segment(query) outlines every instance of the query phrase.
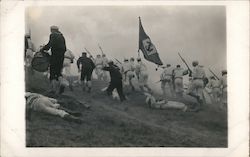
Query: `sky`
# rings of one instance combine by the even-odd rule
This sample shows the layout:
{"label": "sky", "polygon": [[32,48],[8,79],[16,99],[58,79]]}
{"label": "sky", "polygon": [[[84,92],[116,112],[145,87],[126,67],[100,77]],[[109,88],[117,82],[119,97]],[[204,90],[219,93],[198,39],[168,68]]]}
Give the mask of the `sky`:
{"label": "sky", "polygon": [[[198,60],[200,64],[204,66],[208,76],[211,76],[207,69],[210,68],[218,75],[220,75],[220,71],[226,68],[226,12],[225,7],[221,6],[52,6],[44,7],[29,7],[26,11],[27,15],[26,22],[26,30],[31,29],[31,38],[37,48],[40,44],[45,44],[49,41],[50,25],[57,25],[65,37],[67,47],[74,53],[77,59],[86,47],[94,56],[101,53],[98,47],[99,43],[109,59],[117,58],[121,61],[125,58],[138,57],[139,23],[138,16],[140,16],[145,31],[151,39],[155,46],[163,63],[166,64],[170,63],[173,67],[179,64],[183,67],[185,67],[178,55],[178,51],[191,67],[192,60]],[[150,72],[154,78],[153,80],[157,80],[162,70],[155,71],[156,66],[153,64],[144,60],[148,67]]]}

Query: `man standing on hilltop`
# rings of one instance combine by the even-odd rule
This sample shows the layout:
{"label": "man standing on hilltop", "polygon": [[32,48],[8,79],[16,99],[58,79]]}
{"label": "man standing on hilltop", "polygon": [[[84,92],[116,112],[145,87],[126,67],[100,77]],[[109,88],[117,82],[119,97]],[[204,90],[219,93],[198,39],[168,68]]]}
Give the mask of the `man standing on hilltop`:
{"label": "man standing on hilltop", "polygon": [[[82,87],[83,91],[85,91],[85,87],[89,88],[87,90],[88,94],[89,92],[90,94],[92,85],[91,81],[91,78],[94,67],[95,69],[95,65],[94,63],[91,59],[86,56],[86,52],[83,52],[81,57],[77,60],[77,63],[78,71],[81,72],[81,77]],[[86,78],[86,82],[85,84],[85,80]],[[81,64],[81,69],[80,67]]]}
{"label": "man standing on hilltop", "polygon": [[51,49],[52,55],[51,53],[50,62],[50,72],[51,88],[52,88],[51,92],[54,94],[57,92],[58,88],[58,82],[59,80],[60,89],[59,94],[64,88],[64,86],[62,84],[62,74],[61,74],[63,66],[64,56],[64,55],[66,51],[66,46],[65,39],[62,33],[60,32],[58,27],[56,26],[51,26],[50,29],[51,32],[48,44],[43,47],[40,51],[47,50]]}

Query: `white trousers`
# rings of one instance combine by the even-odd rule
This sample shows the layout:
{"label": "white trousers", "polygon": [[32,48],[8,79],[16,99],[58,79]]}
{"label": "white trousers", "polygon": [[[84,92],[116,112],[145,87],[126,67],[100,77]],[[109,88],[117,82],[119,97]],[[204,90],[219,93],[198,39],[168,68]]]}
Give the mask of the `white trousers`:
{"label": "white trousers", "polygon": [[39,99],[35,102],[34,103],[32,107],[34,111],[38,111],[58,116],[63,117],[67,114],[69,114],[63,110],[59,109],[60,105],[61,104],[58,104],[45,97],[41,97],[43,98],[37,98]]}

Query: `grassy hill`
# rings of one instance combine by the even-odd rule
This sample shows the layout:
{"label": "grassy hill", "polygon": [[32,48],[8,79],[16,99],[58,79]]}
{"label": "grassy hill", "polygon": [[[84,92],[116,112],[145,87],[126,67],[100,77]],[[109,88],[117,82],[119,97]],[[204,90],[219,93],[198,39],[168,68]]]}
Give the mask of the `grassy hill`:
{"label": "grassy hill", "polygon": [[[37,147],[41,146],[46,147],[142,147],[140,146],[154,147],[227,147],[227,111],[221,110],[215,105],[205,105],[203,110],[197,113],[191,112],[184,112],[172,109],[166,110],[150,109],[145,103],[145,97],[139,92],[131,93],[125,88],[129,100],[123,103],[113,100],[100,90],[108,85],[108,83],[96,80],[93,80],[93,89],[91,93],[82,92],[80,87],[75,87],[73,93],[67,89],[64,94],[58,97],[64,107],[82,112],[83,116],[80,118],[84,121],[81,125],[65,121],[61,118],[41,113],[35,112],[31,113],[31,119],[26,121],[26,146],[31,147]],[[49,82],[42,74],[36,72],[32,75],[26,74],[26,90],[43,94],[48,90]],[[87,109],[76,100],[84,101],[91,105],[91,109]],[[182,101],[189,105],[191,101],[186,99]]]}

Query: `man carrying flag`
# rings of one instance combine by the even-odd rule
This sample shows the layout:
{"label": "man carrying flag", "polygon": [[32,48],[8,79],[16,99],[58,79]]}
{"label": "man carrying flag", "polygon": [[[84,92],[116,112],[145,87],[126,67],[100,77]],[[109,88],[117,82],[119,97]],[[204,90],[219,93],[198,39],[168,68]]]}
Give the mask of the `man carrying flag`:
{"label": "man carrying flag", "polygon": [[156,49],[154,45],[151,41],[151,40],[147,34],[146,34],[142,25],[140,17],[139,18],[139,48],[138,53],[140,49],[141,50],[143,54],[145,59],[158,65],[158,66],[163,65],[162,61],[160,59]]}

